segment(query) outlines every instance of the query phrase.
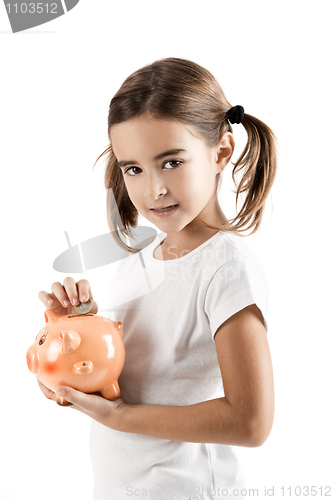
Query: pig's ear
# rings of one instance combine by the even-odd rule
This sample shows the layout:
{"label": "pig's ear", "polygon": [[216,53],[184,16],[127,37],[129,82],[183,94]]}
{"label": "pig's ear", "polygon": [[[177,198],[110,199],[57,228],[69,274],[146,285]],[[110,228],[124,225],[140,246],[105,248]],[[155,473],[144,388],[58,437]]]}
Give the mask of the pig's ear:
{"label": "pig's ear", "polygon": [[62,354],[68,354],[74,351],[79,345],[81,341],[81,339],[80,335],[77,331],[73,330],[64,330],[60,332],[60,337],[62,341],[61,345],[60,350]]}
{"label": "pig's ear", "polygon": [[56,312],[49,309],[47,309],[44,313],[45,321],[48,322],[52,321],[56,321],[60,318],[63,317],[57,313]]}

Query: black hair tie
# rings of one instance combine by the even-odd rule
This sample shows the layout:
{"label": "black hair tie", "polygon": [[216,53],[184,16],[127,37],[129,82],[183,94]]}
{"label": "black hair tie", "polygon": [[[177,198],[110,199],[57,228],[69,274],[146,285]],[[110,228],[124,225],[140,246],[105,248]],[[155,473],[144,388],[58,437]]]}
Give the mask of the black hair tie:
{"label": "black hair tie", "polygon": [[237,124],[241,123],[244,117],[244,108],[240,105],[236,105],[229,109],[225,116],[229,121],[232,124],[237,123]]}

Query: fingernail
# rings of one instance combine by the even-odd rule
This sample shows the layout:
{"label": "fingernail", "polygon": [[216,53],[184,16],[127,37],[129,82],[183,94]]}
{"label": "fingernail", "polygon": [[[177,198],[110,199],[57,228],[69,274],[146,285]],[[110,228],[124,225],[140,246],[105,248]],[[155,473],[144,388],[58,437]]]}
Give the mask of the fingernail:
{"label": "fingernail", "polygon": [[56,392],[58,394],[62,396],[64,396],[66,393],[66,389],[61,387],[57,389]]}
{"label": "fingernail", "polygon": [[73,298],[72,300],[72,304],[74,305],[78,305],[79,304],[79,300],[77,298]]}
{"label": "fingernail", "polygon": [[87,297],[84,295],[82,295],[81,298],[81,302],[86,302],[87,301]]}
{"label": "fingernail", "polygon": [[48,299],[47,302],[48,304],[52,304],[53,300],[52,299]]}
{"label": "fingernail", "polygon": [[69,305],[69,301],[65,300],[63,302],[64,306],[68,306]]}

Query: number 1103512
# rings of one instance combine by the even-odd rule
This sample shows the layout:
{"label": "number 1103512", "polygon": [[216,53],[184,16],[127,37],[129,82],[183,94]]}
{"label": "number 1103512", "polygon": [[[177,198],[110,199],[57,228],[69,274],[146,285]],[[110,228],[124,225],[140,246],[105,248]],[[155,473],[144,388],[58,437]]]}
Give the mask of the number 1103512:
{"label": "number 1103512", "polygon": [[57,3],[30,2],[28,3],[16,3],[14,4],[10,3],[6,4],[6,9],[9,14],[20,14],[18,13],[25,14],[41,14],[45,13],[50,14],[57,14],[57,7],[58,7]]}

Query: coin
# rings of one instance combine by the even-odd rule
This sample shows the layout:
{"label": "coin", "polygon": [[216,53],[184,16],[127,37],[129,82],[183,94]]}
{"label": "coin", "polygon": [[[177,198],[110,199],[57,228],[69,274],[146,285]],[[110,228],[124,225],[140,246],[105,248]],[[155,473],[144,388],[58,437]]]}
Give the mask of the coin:
{"label": "coin", "polygon": [[78,306],[74,306],[75,311],[83,315],[88,313],[91,311],[93,304],[91,300],[89,299],[86,303],[82,303],[82,301]]}

